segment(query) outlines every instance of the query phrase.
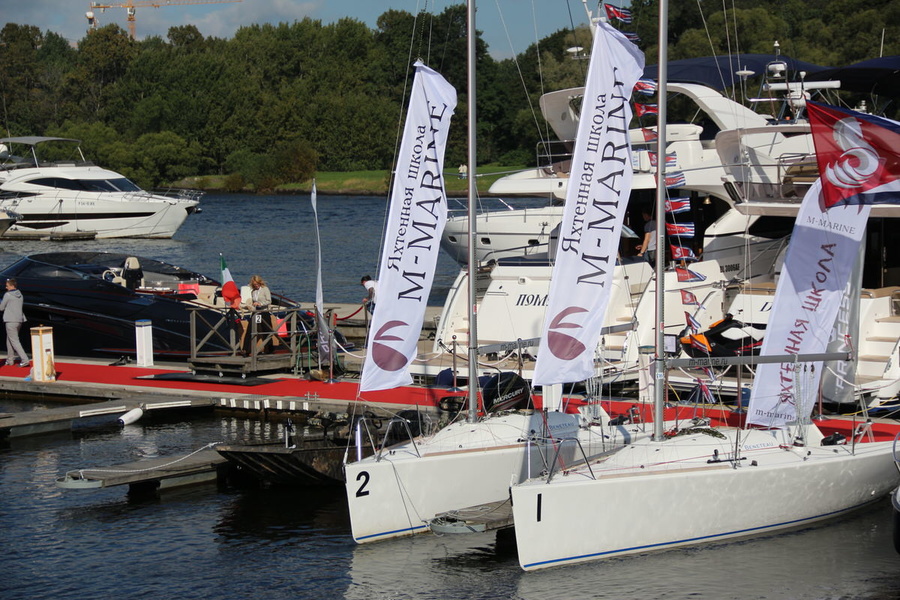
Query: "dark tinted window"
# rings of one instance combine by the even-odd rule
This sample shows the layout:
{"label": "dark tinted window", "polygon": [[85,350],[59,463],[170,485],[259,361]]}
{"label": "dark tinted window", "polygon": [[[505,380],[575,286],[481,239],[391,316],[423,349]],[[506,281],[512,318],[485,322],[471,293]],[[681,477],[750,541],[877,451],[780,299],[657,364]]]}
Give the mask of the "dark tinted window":
{"label": "dark tinted window", "polygon": [[792,233],[795,220],[793,217],[762,216],[753,223],[749,229],[749,233],[752,235],[774,239],[784,237]]}
{"label": "dark tinted window", "polygon": [[31,180],[27,183],[60,189],[65,189],[83,191],[86,189],[79,181],[55,177],[50,177],[46,178],[40,178]]}
{"label": "dark tinted window", "polygon": [[74,180],[57,177],[42,177],[27,181],[31,184],[54,188],[81,191],[110,192],[138,192],[143,190],[125,177],[107,180]]}
{"label": "dark tinted window", "polygon": [[51,265],[35,263],[20,271],[17,275],[18,278],[47,278],[70,279],[81,279],[84,277],[78,273]]}

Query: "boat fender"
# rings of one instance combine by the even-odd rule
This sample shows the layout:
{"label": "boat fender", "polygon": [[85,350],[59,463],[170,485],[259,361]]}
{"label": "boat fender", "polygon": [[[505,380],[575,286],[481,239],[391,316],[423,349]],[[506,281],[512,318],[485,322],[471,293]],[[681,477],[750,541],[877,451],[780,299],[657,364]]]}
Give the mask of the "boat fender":
{"label": "boat fender", "polygon": [[823,438],[821,442],[821,446],[841,445],[846,444],[846,437],[839,432],[835,432],[830,435]]}
{"label": "boat fender", "polygon": [[444,396],[439,401],[439,407],[441,411],[453,414],[457,414],[467,407],[468,404],[466,396]]}
{"label": "boat fender", "polygon": [[118,418],[118,422],[122,425],[126,425],[131,424],[137,421],[143,416],[143,411],[139,406],[125,413]]}
{"label": "boat fender", "polygon": [[630,419],[627,415],[623,414],[613,418],[609,422],[609,426],[617,426],[624,425],[630,423]]}

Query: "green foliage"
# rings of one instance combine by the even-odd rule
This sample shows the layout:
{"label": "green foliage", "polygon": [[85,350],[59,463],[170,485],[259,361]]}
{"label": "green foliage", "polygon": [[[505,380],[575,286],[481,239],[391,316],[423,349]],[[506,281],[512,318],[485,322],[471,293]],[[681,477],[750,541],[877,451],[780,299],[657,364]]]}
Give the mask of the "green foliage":
{"label": "green foliage", "polygon": [[231,173],[224,178],[224,190],[230,192],[239,192],[245,189],[247,185],[247,183],[244,178],[240,173]]}
{"label": "green foliage", "polygon": [[312,178],[316,170],[317,154],[307,142],[300,140],[278,142],[275,146],[272,153],[274,170],[281,182],[304,182]]}
{"label": "green foliage", "polygon": [[[391,170],[416,58],[441,72],[459,92],[446,160],[451,169],[466,161],[466,21],[463,3],[432,13],[388,10],[379,17],[375,29],[349,17],[330,24],[307,18],[290,23],[246,25],[230,39],[205,38],[194,25],[172,27],[165,36],[134,42],[123,29],[112,24],[92,31],[73,48],[63,37],[30,25],[7,23],[0,31],[0,96],[4,133],[11,135],[53,135],[82,139],[87,158],[132,176],[143,186],[157,186],[188,175],[226,175],[229,189],[262,188],[308,181],[316,171]],[[838,66],[881,55],[900,54],[900,3],[895,0],[735,0],[729,4],[669,3],[670,59],[736,52],[772,53],[775,40],[786,55],[818,64]],[[587,57],[592,38],[584,25],[573,31],[559,30],[532,45],[513,60],[494,61],[481,38],[476,43],[478,78],[478,159],[480,163],[534,164],[537,142],[554,138],[540,115],[539,100],[544,92],[583,85],[587,61],[574,59],[567,49],[582,46]],[[633,24],[619,27],[638,33],[649,64],[656,62],[658,0],[632,0]]]}

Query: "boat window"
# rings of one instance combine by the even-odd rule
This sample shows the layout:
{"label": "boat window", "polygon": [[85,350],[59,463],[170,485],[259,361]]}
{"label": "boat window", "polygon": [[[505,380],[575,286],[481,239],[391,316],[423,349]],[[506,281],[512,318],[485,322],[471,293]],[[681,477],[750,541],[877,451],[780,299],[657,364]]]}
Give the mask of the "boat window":
{"label": "boat window", "polygon": [[776,239],[784,237],[792,233],[795,219],[792,217],[785,217],[767,216],[763,215],[750,226],[749,231],[751,235],[772,239]]}
{"label": "boat window", "polygon": [[[141,188],[126,178],[123,177],[114,179],[95,179],[67,180],[59,178],[48,178],[44,181],[52,181],[57,183],[52,187],[57,187],[67,189],[82,190],[98,192],[141,192]],[[45,180],[36,180],[31,183],[37,183]]]}
{"label": "boat window", "polygon": [[78,271],[99,276],[103,274],[109,268],[104,265],[94,264],[77,264],[75,265],[67,265],[67,268]]}
{"label": "boat window", "polygon": [[82,180],[82,184],[86,190],[98,192],[118,192],[119,190],[107,180]]}
{"label": "boat window", "polygon": [[35,263],[27,267],[18,273],[17,277],[22,279],[33,278],[45,278],[68,279],[78,280],[84,278],[80,274],[65,268],[61,268],[53,265],[39,264]]}
{"label": "boat window", "polygon": [[137,192],[142,191],[141,188],[126,178],[122,177],[117,179],[109,180],[109,184],[115,187],[118,191],[129,192]]}
{"label": "boat window", "polygon": [[32,184],[60,189],[65,189],[81,191],[86,189],[79,181],[56,177],[46,177],[29,180],[28,183]]}

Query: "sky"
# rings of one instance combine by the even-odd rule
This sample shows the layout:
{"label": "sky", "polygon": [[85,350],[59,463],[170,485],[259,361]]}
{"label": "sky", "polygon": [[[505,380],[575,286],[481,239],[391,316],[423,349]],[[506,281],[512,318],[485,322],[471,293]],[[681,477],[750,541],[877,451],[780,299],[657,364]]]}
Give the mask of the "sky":
{"label": "sky", "polygon": [[[138,39],[156,35],[165,38],[169,27],[194,24],[204,36],[231,38],[240,26],[255,23],[290,23],[308,17],[330,24],[344,17],[356,18],[374,29],[378,17],[389,9],[404,10],[414,14],[420,10],[439,13],[451,4],[460,4],[462,0],[352,0],[246,0],[208,4],[192,4],[197,2],[214,0],[132,0],[136,5],[136,34]],[[495,59],[508,58],[522,52],[531,44],[559,30],[588,23],[582,0],[485,0],[478,4],[476,24]],[[60,34],[74,44],[85,36],[88,24],[85,14],[90,8],[90,0],[0,0],[0,6],[3,22],[31,25]],[[100,26],[115,23],[127,30],[126,9],[117,6],[104,11],[93,9]],[[125,4],[129,0],[102,0],[107,5]],[[159,8],[139,5],[155,3],[165,4]],[[596,10],[596,0],[588,2],[591,9]]]}

